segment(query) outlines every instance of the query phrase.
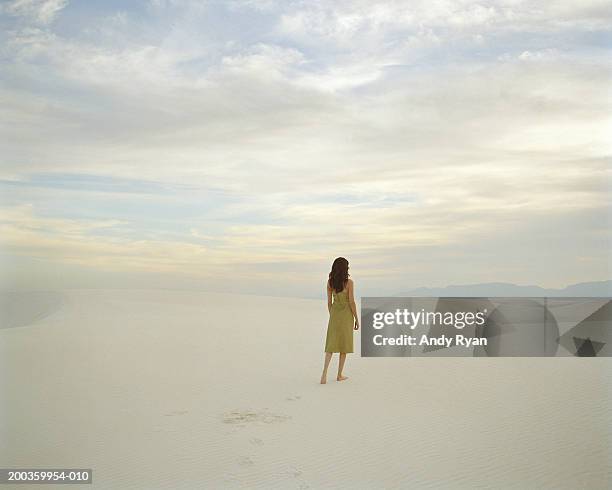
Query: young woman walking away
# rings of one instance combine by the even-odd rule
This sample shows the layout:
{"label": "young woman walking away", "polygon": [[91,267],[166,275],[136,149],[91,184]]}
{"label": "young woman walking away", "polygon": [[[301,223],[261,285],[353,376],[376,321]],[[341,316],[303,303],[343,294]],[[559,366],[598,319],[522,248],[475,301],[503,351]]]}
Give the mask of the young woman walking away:
{"label": "young woman walking away", "polygon": [[339,352],[339,361],[337,381],[343,381],[349,378],[342,375],[347,353],[353,353],[353,330],[359,330],[359,323],[354,296],[354,284],[348,273],[349,261],[343,257],[339,257],[334,260],[327,282],[327,300],[329,315],[325,348],[325,358],[323,371],[320,383],[325,384],[327,380],[327,370],[334,352]]}

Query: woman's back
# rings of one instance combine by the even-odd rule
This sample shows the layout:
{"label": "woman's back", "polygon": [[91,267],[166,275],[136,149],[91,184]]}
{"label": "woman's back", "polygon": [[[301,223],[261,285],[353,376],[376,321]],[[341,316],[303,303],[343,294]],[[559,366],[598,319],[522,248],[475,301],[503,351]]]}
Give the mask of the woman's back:
{"label": "woman's back", "polygon": [[332,306],[335,304],[340,304],[347,305],[349,300],[348,295],[348,285],[347,283],[342,291],[338,293],[334,289],[332,292],[333,301]]}

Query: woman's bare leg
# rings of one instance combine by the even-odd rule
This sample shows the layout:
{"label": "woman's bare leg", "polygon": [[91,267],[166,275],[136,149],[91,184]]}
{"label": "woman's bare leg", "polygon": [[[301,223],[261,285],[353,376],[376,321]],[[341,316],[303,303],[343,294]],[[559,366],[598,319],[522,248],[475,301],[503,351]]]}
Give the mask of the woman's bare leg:
{"label": "woman's bare leg", "polygon": [[339,358],[339,363],[338,370],[337,381],[342,381],[348,379],[348,377],[347,376],[343,376],[342,373],[344,366],[346,358],[346,353],[340,353]]}
{"label": "woman's bare leg", "polygon": [[321,378],[321,384],[326,384],[327,373],[328,367],[330,363],[332,357],[332,353],[328,352],[326,352],[323,372]]}

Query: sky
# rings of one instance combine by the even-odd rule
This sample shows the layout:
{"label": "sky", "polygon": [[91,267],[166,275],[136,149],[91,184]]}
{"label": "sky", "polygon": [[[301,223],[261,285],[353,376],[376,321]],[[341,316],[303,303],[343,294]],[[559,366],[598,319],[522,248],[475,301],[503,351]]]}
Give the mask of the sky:
{"label": "sky", "polygon": [[312,1],[238,0],[216,1],[162,0],[140,1],[10,0],[0,4],[0,287],[7,289],[140,287],[181,288],[292,296],[321,296],[333,258],[348,257],[357,295],[383,295],[423,286],[497,282],[553,287],[612,278],[612,225],[612,4],[608,1]]}

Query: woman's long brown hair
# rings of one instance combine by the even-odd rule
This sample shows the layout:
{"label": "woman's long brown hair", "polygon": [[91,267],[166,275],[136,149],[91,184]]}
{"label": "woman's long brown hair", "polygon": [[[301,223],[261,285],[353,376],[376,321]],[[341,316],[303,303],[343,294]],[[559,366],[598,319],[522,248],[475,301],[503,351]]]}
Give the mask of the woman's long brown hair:
{"label": "woman's long brown hair", "polygon": [[332,264],[332,268],[329,274],[329,278],[328,282],[331,288],[338,293],[344,289],[344,285],[348,279],[349,275],[348,270],[349,264],[348,260],[343,257],[337,257]]}

